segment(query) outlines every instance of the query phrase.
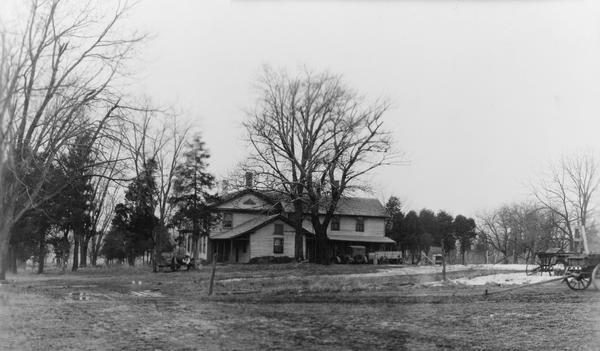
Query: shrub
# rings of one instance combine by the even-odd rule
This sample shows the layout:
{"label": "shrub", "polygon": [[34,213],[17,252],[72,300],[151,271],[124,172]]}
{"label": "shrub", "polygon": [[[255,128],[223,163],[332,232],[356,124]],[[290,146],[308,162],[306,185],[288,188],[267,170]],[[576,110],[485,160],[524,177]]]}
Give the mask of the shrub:
{"label": "shrub", "polygon": [[259,257],[255,257],[251,259],[250,259],[249,263],[252,264],[267,264],[274,263],[272,264],[288,263],[293,262],[293,258],[292,258],[288,256],[263,256]]}

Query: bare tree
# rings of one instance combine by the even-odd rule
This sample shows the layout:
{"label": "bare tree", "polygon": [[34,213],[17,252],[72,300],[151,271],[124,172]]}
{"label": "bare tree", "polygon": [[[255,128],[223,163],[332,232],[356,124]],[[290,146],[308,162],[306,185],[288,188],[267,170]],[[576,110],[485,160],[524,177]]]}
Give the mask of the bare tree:
{"label": "bare tree", "polygon": [[286,200],[294,205],[294,220],[296,224],[296,257],[300,258],[303,252],[301,232],[304,215],[306,211],[315,230],[320,262],[327,262],[327,228],[340,198],[353,191],[366,189],[366,184],[360,181],[362,176],[376,168],[391,162],[391,138],[383,127],[383,116],[390,106],[384,102],[376,102],[368,106],[362,97],[347,87],[339,76],[326,73],[317,74],[307,71],[294,78],[283,72],[276,72],[267,67],[258,85],[260,97],[256,109],[250,113],[245,125],[253,151],[248,167],[256,173],[259,180],[257,186],[282,194]]}
{"label": "bare tree", "polygon": [[130,111],[127,125],[123,133],[123,145],[128,156],[126,170],[132,178],[137,177],[146,167],[148,160],[154,160],[157,165],[157,174],[156,179],[157,191],[154,197],[158,226],[153,234],[154,248],[151,253],[154,270],[158,269],[155,258],[157,254],[158,230],[164,230],[168,225],[173,212],[173,204],[169,200],[172,194],[175,170],[181,161],[181,155],[187,135],[191,129],[188,125],[178,125],[178,115],[163,110],[150,108],[147,102],[146,107]]}
{"label": "bare tree", "polygon": [[480,234],[484,236],[484,242],[492,247],[494,251],[502,254],[504,263],[507,263],[511,255],[513,263],[517,263],[520,258],[524,257],[527,262],[533,258],[536,251],[543,250],[553,247],[562,247],[563,241],[556,235],[557,231],[552,212],[531,202],[522,202],[501,207],[484,215],[479,216],[478,223]]}
{"label": "bare tree", "polygon": [[575,227],[579,225],[585,227],[593,209],[592,199],[600,183],[600,179],[598,175],[598,162],[592,153],[588,152],[570,156],[563,156],[558,163],[550,167],[549,175],[543,178],[536,184],[532,186],[532,192],[539,203],[545,208],[552,212],[555,225],[569,242],[569,249],[574,250]]}
{"label": "bare tree", "polygon": [[[0,36],[0,147],[0,280],[5,278],[7,252],[13,224],[27,211],[47,200],[60,191],[60,187],[50,192],[44,192],[44,183],[51,166],[77,136],[87,132],[93,135],[92,144],[106,131],[112,120],[119,118],[120,99],[115,94],[114,85],[140,36],[135,35],[124,39],[117,29],[117,24],[127,9],[120,5],[111,13],[95,16],[90,3],[65,5],[59,0],[32,0],[28,17],[24,20],[22,28],[13,28],[10,33],[3,29]],[[25,182],[25,176],[34,168],[40,176]]]}

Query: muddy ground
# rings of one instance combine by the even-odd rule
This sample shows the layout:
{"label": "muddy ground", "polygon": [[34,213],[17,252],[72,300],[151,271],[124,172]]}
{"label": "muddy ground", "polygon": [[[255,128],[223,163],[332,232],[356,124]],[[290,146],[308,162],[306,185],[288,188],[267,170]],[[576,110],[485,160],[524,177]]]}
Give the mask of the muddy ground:
{"label": "muddy ground", "polygon": [[[433,286],[427,283],[441,278],[440,274],[417,274],[403,267],[286,265],[268,266],[218,266],[214,297],[207,296],[210,267],[203,267],[199,271],[152,274],[149,268],[103,268],[65,274],[54,272],[41,275],[26,273],[8,277],[8,283],[0,284],[0,350],[355,350],[432,350],[445,349],[468,350],[600,350],[600,292],[592,288],[582,292],[573,292],[564,284],[557,282],[495,294],[505,286],[472,287],[459,285]],[[451,272],[450,278],[495,273],[477,268]],[[486,288],[493,295],[483,296]]]}

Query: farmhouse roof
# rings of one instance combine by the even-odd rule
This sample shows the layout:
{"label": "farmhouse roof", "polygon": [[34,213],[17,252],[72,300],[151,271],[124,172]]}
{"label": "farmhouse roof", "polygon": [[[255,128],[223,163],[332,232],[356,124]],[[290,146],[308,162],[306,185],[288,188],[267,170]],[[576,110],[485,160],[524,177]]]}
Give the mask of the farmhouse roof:
{"label": "farmhouse roof", "polygon": [[333,233],[328,231],[327,236],[330,240],[337,241],[365,242],[374,243],[388,243],[393,244],[397,243],[392,239],[387,237],[382,236],[364,235],[358,235],[354,232],[350,232],[346,233],[342,232],[337,232]]}
{"label": "farmhouse roof", "polygon": [[[249,220],[238,225],[227,231],[223,232],[215,233],[211,233],[210,239],[230,239],[238,237],[255,231],[267,225],[276,220],[281,220],[289,225],[293,226],[293,223],[287,218],[279,214],[267,216],[260,216]],[[306,234],[312,234],[310,230],[308,230],[306,226],[303,226]]]}
{"label": "farmhouse roof", "polygon": [[337,207],[334,213],[340,215],[362,216],[379,217],[385,217],[387,216],[385,207],[381,203],[378,199],[373,198],[351,197],[343,198],[339,200]]}
{"label": "farmhouse roof", "polygon": [[269,195],[264,192],[260,192],[252,189],[243,189],[245,190],[235,191],[230,193],[226,193],[220,196],[219,200],[208,204],[210,206],[217,206],[227,202],[241,196],[248,194],[252,194],[257,196],[261,198],[269,203],[273,204],[277,202],[273,196]]}
{"label": "farmhouse roof", "polygon": [[[344,197],[339,200],[334,214],[339,215],[374,217],[387,217],[386,209],[377,198],[355,197]],[[271,204],[281,203],[285,212],[293,212],[293,206],[291,202],[284,198],[282,194],[275,192],[263,192],[249,189],[233,192],[228,194],[224,194],[218,202],[210,204],[216,206],[246,194],[253,194],[260,197]],[[325,214],[327,206],[323,205],[319,209],[320,213]]]}

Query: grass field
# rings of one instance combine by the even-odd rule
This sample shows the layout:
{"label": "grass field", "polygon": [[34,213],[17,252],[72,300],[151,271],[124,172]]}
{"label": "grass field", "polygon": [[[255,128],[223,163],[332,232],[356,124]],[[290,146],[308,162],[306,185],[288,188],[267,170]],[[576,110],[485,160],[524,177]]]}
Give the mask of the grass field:
{"label": "grass field", "polygon": [[[459,284],[428,284],[441,278],[435,267],[422,268],[362,265],[334,265],[326,267],[308,264],[290,265],[240,265],[218,266],[214,297],[207,297],[210,268],[205,266],[198,271],[154,274],[146,267],[118,267],[86,269],[76,273],[61,274],[56,272],[40,275],[25,273],[9,277],[8,283],[0,285],[0,350],[66,349],[71,350],[422,350],[455,349],[495,350],[600,349],[600,294],[594,289],[574,293],[558,282],[515,290],[502,294],[483,296],[484,289],[499,290],[498,286],[476,287]],[[499,265],[494,272],[485,267],[451,267],[449,278],[473,277],[505,271]]]}

